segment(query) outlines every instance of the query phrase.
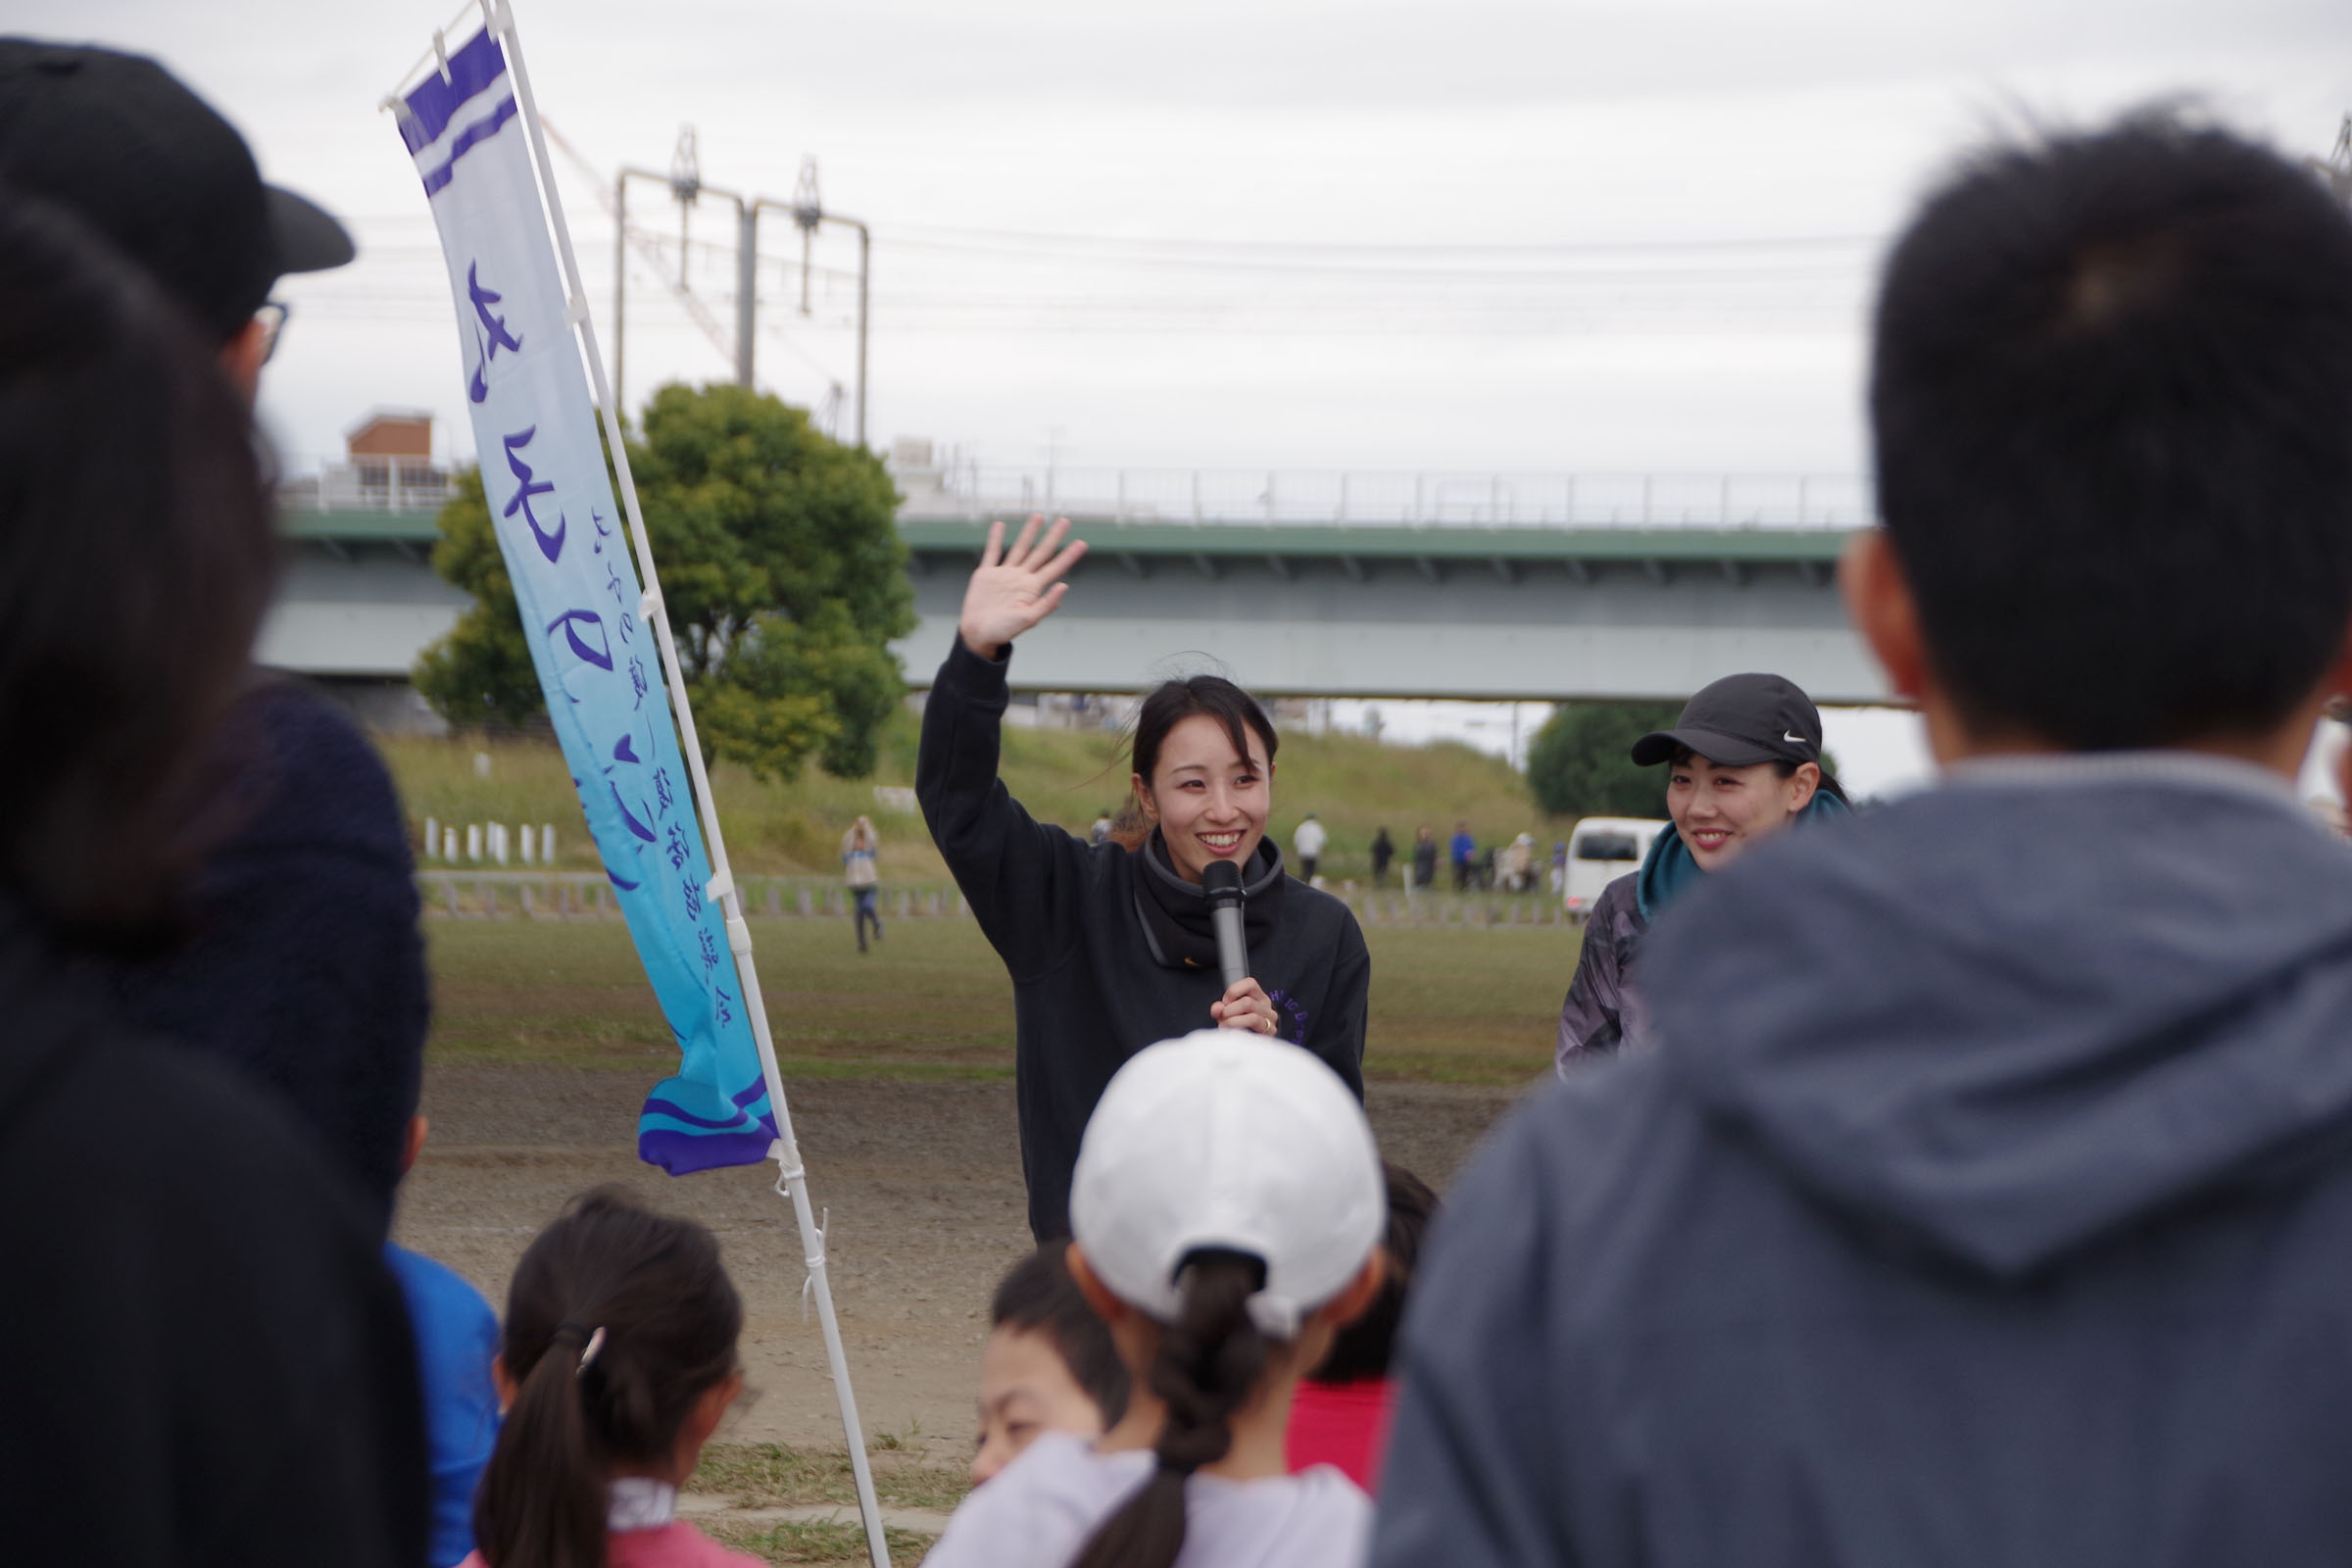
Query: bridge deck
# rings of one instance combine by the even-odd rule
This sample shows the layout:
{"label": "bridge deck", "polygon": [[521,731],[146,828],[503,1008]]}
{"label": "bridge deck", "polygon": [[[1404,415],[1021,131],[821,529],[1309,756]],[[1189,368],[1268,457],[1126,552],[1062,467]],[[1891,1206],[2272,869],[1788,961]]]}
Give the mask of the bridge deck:
{"label": "bridge deck", "polygon": [[[1833,586],[1836,563],[1852,530],[1815,527],[1421,526],[1386,522],[1142,521],[1077,515],[1073,530],[1091,545],[1062,612],[1023,642],[1012,679],[1027,691],[1133,691],[1178,666],[1216,662],[1265,694],[1547,699],[1581,696],[1680,696],[1733,669],[1778,669],[1828,703],[1883,700],[1881,678],[1845,623]],[[418,650],[453,623],[465,598],[433,575],[426,557],[438,534],[431,513],[289,513],[280,524],[298,552],[262,650],[269,662],[319,673],[404,675]],[[985,541],[986,519],[902,517],[921,625],[898,647],[911,680],[922,683],[952,639],[964,577]]]}

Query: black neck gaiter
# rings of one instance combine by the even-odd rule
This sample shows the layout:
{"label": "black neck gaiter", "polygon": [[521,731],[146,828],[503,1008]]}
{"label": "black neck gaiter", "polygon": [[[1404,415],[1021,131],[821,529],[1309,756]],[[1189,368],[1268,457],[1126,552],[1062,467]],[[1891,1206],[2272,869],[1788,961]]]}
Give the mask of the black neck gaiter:
{"label": "black neck gaiter", "polygon": [[[1133,853],[1138,862],[1136,906],[1154,959],[1166,967],[1215,967],[1219,958],[1204,889],[1183,879],[1172,866],[1160,831],[1155,826],[1143,845]],[[1272,933],[1279,916],[1286,879],[1278,848],[1271,839],[1262,839],[1243,869],[1245,932],[1253,951]]]}

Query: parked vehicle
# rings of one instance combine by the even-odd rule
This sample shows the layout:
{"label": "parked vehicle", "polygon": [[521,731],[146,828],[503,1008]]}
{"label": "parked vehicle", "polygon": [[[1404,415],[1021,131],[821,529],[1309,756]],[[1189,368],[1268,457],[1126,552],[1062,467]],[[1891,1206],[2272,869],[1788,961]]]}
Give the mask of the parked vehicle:
{"label": "parked vehicle", "polygon": [[1579,821],[1570,835],[1563,904],[1572,920],[1582,921],[1609,882],[1638,868],[1658,833],[1669,825],[1665,820],[1613,817],[1588,817]]}

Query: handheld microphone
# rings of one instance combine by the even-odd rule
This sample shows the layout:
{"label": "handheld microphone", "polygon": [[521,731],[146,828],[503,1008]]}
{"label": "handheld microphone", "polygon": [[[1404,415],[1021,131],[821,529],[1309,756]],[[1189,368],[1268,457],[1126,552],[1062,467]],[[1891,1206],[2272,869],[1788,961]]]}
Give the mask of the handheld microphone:
{"label": "handheld microphone", "polygon": [[1220,858],[1210,860],[1203,870],[1202,885],[1207,898],[1224,985],[1228,989],[1249,977],[1250,967],[1245,933],[1243,906],[1245,896],[1240,868],[1232,861]]}

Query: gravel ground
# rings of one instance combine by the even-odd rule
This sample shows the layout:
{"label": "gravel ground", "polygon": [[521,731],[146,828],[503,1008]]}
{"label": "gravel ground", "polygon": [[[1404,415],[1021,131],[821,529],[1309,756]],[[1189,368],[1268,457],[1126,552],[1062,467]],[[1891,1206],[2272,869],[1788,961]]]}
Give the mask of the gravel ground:
{"label": "gravel ground", "polygon": [[[968,1430],[988,1298],[998,1277],[1028,1246],[1010,1084],[845,1079],[798,1081],[789,1088],[813,1203],[831,1210],[829,1269],[865,1433],[920,1434],[933,1452],[955,1451]],[[398,1240],[460,1270],[499,1305],[518,1252],[573,1193],[616,1182],[713,1227],[749,1308],[744,1355],[755,1397],[721,1431],[722,1440],[839,1446],[841,1436],[818,1328],[802,1313],[803,1252],[789,1203],[775,1193],[773,1166],[742,1167],[673,1180],[634,1158],[634,1123],[646,1084],[630,1074],[532,1066],[444,1066],[429,1070],[423,1099],[432,1138],[404,1189]],[[1515,1093],[1489,1088],[1375,1083],[1368,1094],[1372,1118],[1388,1153],[1442,1187]]]}

